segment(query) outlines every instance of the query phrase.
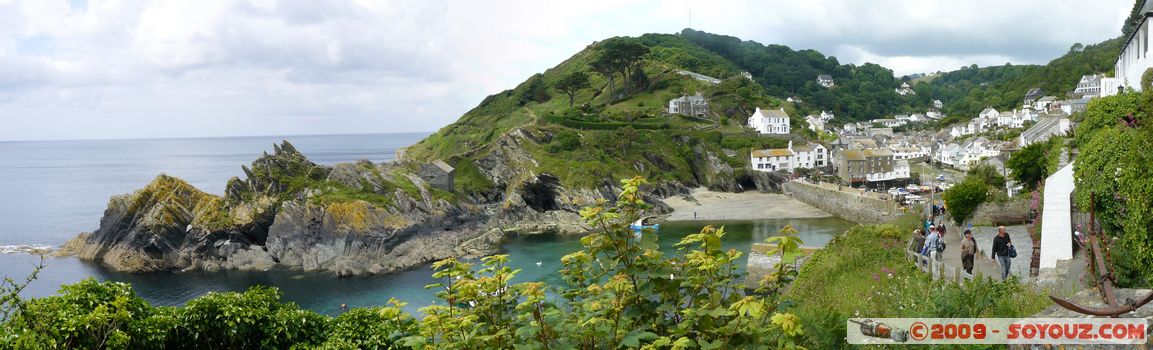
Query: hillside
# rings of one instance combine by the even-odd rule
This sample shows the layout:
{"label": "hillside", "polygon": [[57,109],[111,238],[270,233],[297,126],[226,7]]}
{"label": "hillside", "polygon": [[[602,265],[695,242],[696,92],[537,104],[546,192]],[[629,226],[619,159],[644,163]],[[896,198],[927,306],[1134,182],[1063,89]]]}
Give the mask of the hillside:
{"label": "hillside", "polygon": [[[1082,75],[1109,71],[1121,44],[1119,38],[1088,46],[1074,45],[1069,53],[1045,65],[1012,65],[980,68],[973,66],[912,80],[916,95],[900,96],[893,90],[902,82],[888,69],[875,64],[843,64],[814,50],[795,50],[783,45],[766,45],[685,28],[680,34],[648,34],[637,37],[616,37],[592,44],[560,64],[532,77],[514,88],[489,96],[455,122],[404,151],[410,167],[440,158],[457,168],[457,186],[466,193],[512,193],[546,173],[561,186],[589,189],[614,184],[616,179],[640,175],[659,182],[729,191],[771,187],[749,169],[747,154],[753,148],[785,147],[789,139],[799,142],[817,137],[804,128],[803,116],[828,109],[838,115],[833,124],[884,117],[896,113],[923,111],[934,98],[945,102],[945,113],[954,119],[969,116],[988,106],[1007,110],[1018,106],[1026,90],[1035,86],[1064,97]],[[762,137],[741,126],[755,108],[785,108],[792,118],[792,138]],[[711,114],[705,120],[664,113],[669,99],[700,92],[709,102]],[[562,80],[574,74],[587,76],[587,88],[577,90],[572,99],[562,91]],[[685,70],[721,79],[714,85],[679,73]],[[830,89],[817,84],[815,76],[829,74],[837,83]],[[803,103],[784,103],[783,98],[800,97]]]}
{"label": "hillside", "polygon": [[[553,175],[565,186],[589,189],[615,183],[617,179],[640,175],[660,183],[711,187],[729,191],[756,186],[753,174],[747,174],[749,149],[786,146],[789,138],[764,138],[742,127],[755,108],[784,108],[790,113],[795,134],[804,133],[803,118],[793,106],[769,95],[763,87],[743,77],[739,66],[679,35],[647,34],[637,38],[612,38],[593,44],[553,68],[533,76],[515,88],[491,95],[454,123],[405,150],[405,159],[420,162],[443,158],[457,169],[457,185],[466,192],[509,191],[541,174]],[[635,65],[627,84],[619,73],[612,82],[594,69],[595,62],[614,45],[642,46],[647,53]],[[709,118],[695,118],[663,113],[670,99],[699,92],[709,101]],[[571,108],[568,96],[554,88],[563,77],[580,72],[588,76],[589,87],[576,93]],[[718,78],[723,81],[715,85],[677,73],[682,69]]]}
{"label": "hillside", "polygon": [[927,81],[918,81],[914,86],[918,98],[926,100],[939,99],[944,102],[946,115],[964,118],[972,118],[985,108],[990,106],[1001,110],[1019,108],[1025,94],[1030,88],[1041,88],[1045,94],[1064,99],[1072,92],[1082,75],[1099,74],[1111,74],[1123,43],[1121,38],[1115,38],[1099,43],[1086,46],[1074,44],[1068,53],[1043,65],[1008,65],[979,68],[975,66],[965,67],[955,71],[938,74]]}

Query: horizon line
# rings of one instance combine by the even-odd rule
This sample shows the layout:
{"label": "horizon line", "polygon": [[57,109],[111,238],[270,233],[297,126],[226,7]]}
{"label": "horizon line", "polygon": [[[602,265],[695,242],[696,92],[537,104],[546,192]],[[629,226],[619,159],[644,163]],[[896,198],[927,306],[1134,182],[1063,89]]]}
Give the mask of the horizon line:
{"label": "horizon line", "polygon": [[411,131],[409,132],[379,132],[357,133],[332,133],[310,134],[283,134],[241,135],[219,136],[185,136],[163,137],[139,137],[107,138],[87,138],[65,139],[20,139],[8,140],[0,139],[0,143],[41,142],[91,141],[131,141],[154,140],[176,140],[199,139],[217,139],[240,138],[275,137],[291,137],[314,136],[354,136],[377,135],[404,134],[426,134],[430,135],[437,131]]}

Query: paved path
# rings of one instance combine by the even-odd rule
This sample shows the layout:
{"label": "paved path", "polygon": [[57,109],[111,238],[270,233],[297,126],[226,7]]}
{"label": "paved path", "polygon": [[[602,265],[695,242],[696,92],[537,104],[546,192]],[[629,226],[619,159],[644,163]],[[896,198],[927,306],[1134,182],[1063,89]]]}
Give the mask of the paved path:
{"label": "paved path", "polygon": [[[972,229],[978,249],[978,253],[974,261],[974,275],[984,275],[989,276],[996,280],[1000,279],[1000,272],[998,264],[989,256],[992,245],[992,241],[997,231],[996,227],[977,226]],[[1032,241],[1028,234],[1026,226],[1019,225],[1006,227],[1008,233],[1018,252],[1018,257],[1012,260],[1009,272],[1023,279],[1029,279],[1029,266],[1032,250]],[[964,231],[950,222],[946,224],[946,238],[947,250],[943,253],[942,262],[951,266],[962,266],[960,254],[961,238]]]}

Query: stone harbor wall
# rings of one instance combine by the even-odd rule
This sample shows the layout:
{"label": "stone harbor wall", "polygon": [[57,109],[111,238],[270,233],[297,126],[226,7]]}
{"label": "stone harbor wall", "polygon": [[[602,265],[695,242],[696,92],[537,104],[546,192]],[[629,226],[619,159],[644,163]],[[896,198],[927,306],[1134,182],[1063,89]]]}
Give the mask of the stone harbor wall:
{"label": "stone harbor wall", "polygon": [[825,183],[819,184],[812,184],[800,181],[789,181],[782,186],[784,193],[793,198],[841,218],[863,224],[873,224],[891,221],[902,213],[894,202],[882,199],[883,194],[866,192],[862,194],[859,189],[844,187],[839,190],[836,185]]}

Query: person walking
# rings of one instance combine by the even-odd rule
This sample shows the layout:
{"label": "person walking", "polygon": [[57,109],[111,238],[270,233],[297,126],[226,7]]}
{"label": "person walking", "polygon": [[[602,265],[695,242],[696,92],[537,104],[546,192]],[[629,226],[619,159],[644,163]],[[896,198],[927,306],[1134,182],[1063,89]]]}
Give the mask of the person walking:
{"label": "person walking", "polygon": [[999,226],[997,236],[993,239],[992,250],[993,258],[999,263],[1001,271],[1001,279],[1004,280],[1008,278],[1011,265],[1011,260],[1009,251],[1012,244],[1004,226]]}
{"label": "person walking", "polygon": [[924,232],[920,229],[915,229],[913,233],[913,238],[911,243],[910,250],[919,254],[924,251],[923,250],[926,239]]}
{"label": "person walking", "polygon": [[940,243],[940,237],[938,233],[935,229],[935,227],[931,227],[929,235],[926,239],[925,246],[926,253],[934,260],[940,260],[940,255],[938,251],[938,246]]}
{"label": "person walking", "polygon": [[971,275],[974,265],[974,260],[976,252],[976,243],[972,236],[971,230],[965,230],[963,239],[960,246],[962,266],[965,272]]}

